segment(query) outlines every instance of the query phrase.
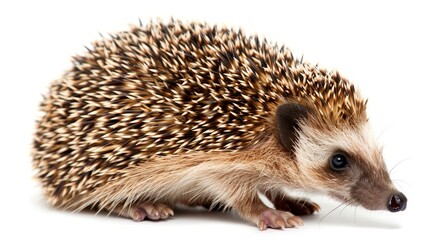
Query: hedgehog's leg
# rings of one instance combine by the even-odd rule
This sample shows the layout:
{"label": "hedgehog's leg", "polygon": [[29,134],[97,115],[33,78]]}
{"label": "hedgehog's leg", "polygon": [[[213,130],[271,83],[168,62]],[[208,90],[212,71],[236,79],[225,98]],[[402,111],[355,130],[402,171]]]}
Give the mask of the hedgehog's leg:
{"label": "hedgehog's leg", "polygon": [[237,210],[242,217],[256,224],[260,230],[264,230],[268,228],[276,228],[280,229],[296,227],[304,224],[301,218],[292,214],[291,212],[272,209],[264,205],[260,199],[256,196],[249,202],[239,202],[235,204],[234,209]]}
{"label": "hedgehog's leg", "polygon": [[288,211],[296,215],[302,216],[303,215],[310,215],[314,213],[315,212],[319,212],[321,207],[317,204],[308,199],[304,198],[295,198],[287,195],[283,193],[278,193],[268,192],[266,195],[268,199],[272,202],[276,209],[286,211]]}
{"label": "hedgehog's leg", "polygon": [[169,207],[163,204],[157,203],[153,204],[149,203],[140,203],[135,205],[125,207],[121,205],[115,207],[111,209],[108,208],[109,212],[117,214],[120,216],[133,219],[135,221],[143,221],[146,217],[151,220],[155,220],[166,219],[174,215],[173,210]]}

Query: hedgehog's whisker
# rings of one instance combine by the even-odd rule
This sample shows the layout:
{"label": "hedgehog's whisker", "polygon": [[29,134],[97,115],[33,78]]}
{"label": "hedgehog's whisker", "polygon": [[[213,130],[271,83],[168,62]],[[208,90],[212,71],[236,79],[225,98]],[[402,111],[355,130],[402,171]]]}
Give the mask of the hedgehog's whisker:
{"label": "hedgehog's whisker", "polygon": [[381,140],[380,139],[389,128],[390,127],[387,127],[383,129],[377,137],[377,141]]}
{"label": "hedgehog's whisker", "polygon": [[357,206],[358,207],[356,204],[355,211],[355,215],[354,213],[355,219],[355,226],[357,224],[356,217]]}
{"label": "hedgehog's whisker", "polygon": [[392,179],[392,182],[399,184],[398,182],[406,184],[409,186],[412,186],[412,184],[406,181],[398,179]]}
{"label": "hedgehog's whisker", "polygon": [[336,207],[334,208],[330,211],[324,216],[323,216],[319,222],[319,224],[329,215],[336,210],[342,206],[348,203],[350,201],[345,201],[347,202],[344,202],[340,204]]}
{"label": "hedgehog's whisker", "polygon": [[402,180],[392,179],[392,182],[396,185],[397,185],[400,190],[404,190],[405,189],[401,183],[403,183],[407,185],[409,187],[410,187],[413,185],[410,183]]}
{"label": "hedgehog's whisker", "polygon": [[350,202],[344,206],[340,212],[339,216],[340,214],[340,218],[342,214],[345,209],[353,203],[351,202]]}
{"label": "hedgehog's whisker", "polygon": [[412,159],[412,157],[407,157],[409,158],[406,158],[396,163],[389,171],[389,176],[393,170],[399,165],[403,163]]}

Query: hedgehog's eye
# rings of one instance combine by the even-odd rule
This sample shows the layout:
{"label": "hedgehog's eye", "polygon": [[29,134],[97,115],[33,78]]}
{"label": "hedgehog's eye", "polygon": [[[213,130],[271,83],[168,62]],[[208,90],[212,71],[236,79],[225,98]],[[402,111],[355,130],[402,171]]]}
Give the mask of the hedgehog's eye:
{"label": "hedgehog's eye", "polygon": [[331,169],[336,170],[334,171],[339,171],[344,170],[349,167],[349,165],[347,157],[343,154],[335,154],[332,158],[330,163]]}

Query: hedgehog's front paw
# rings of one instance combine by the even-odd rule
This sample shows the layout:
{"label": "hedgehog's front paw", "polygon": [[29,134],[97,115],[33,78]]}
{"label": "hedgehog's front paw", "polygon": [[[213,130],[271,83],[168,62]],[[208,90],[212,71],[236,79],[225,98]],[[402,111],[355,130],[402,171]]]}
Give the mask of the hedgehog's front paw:
{"label": "hedgehog's front paw", "polygon": [[274,228],[281,229],[295,227],[303,225],[303,222],[301,218],[297,216],[294,216],[292,213],[288,212],[271,209],[267,209],[260,214],[257,219],[257,225],[260,230],[265,230],[268,228]]}
{"label": "hedgehog's front paw", "polygon": [[158,203],[154,204],[148,203],[138,204],[133,206],[127,207],[117,207],[111,211],[117,214],[120,216],[133,219],[135,221],[142,221],[147,218],[151,220],[155,220],[166,219],[174,215],[173,210],[169,207],[163,204]]}

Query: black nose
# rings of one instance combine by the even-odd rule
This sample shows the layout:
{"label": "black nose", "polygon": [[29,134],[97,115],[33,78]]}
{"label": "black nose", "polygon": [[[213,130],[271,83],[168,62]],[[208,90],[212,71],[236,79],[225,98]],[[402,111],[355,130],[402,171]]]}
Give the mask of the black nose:
{"label": "black nose", "polygon": [[407,201],[407,199],[403,193],[396,193],[392,195],[391,195],[388,201],[387,206],[389,211],[391,212],[395,212],[402,211],[406,209]]}

